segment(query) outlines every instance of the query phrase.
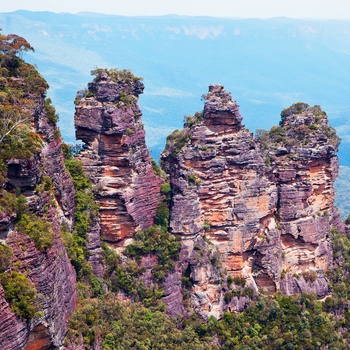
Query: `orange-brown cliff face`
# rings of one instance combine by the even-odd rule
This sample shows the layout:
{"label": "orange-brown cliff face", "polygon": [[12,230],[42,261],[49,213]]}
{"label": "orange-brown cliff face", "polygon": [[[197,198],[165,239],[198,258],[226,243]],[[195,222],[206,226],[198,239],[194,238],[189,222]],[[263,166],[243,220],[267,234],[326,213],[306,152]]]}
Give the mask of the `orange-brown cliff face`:
{"label": "orange-brown cliff face", "polygon": [[[260,288],[269,294],[279,290],[289,295],[302,291],[316,292],[320,297],[328,294],[328,285],[324,273],[333,262],[329,236],[331,225],[337,224],[338,217],[333,208],[334,192],[333,184],[337,173],[338,162],[335,154],[338,141],[333,129],[327,125],[327,118],[320,108],[298,104],[283,112],[281,126],[274,128],[269,132],[261,132],[258,140],[242,125],[238,107],[221,85],[211,85],[203,113],[188,118],[183,131],[176,131],[168,137],[166,148],[161,157],[162,166],[169,175],[172,188],[172,200],[170,224],[171,233],[182,237],[190,270],[189,275],[194,281],[191,297],[192,304],[207,315],[220,316],[226,308],[241,308],[240,299],[236,297],[228,298],[230,290],[229,284],[222,288],[222,279],[215,275],[226,268],[228,274],[250,289],[244,294],[258,293]],[[201,249],[208,255],[207,262],[194,258]],[[216,250],[223,267],[213,266],[213,254]],[[213,245],[201,242],[200,236],[205,236]]]}
{"label": "orange-brown cliff face", "polygon": [[83,140],[87,148],[79,154],[79,158],[82,162],[86,172],[95,186],[97,194],[96,199],[100,207],[100,215],[101,235],[103,239],[118,246],[122,246],[126,240],[133,237],[134,232],[138,229],[144,229],[153,224],[157,205],[161,198],[159,187],[162,182],[154,173],[151,160],[145,142],[145,133],[141,119],[142,114],[137,104],[138,97],[143,91],[143,83],[128,71],[107,70],[98,70],[94,81],[89,84],[89,91],[77,96],[81,99],[76,105],[75,122],[77,139]]}

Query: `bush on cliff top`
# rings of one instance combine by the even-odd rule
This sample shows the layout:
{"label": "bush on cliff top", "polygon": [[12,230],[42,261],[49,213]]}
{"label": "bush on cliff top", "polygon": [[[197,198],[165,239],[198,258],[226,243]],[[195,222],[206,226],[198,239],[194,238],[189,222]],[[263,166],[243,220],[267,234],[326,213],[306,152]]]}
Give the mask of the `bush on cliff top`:
{"label": "bush on cliff top", "polygon": [[102,80],[103,76],[107,76],[113,81],[118,83],[119,82],[133,82],[138,81],[144,79],[141,77],[135,76],[130,70],[122,69],[124,70],[112,69],[108,69],[98,68],[96,69],[91,71],[91,75],[94,76],[94,82],[98,82]]}
{"label": "bush on cliff top", "polygon": [[171,134],[167,137],[165,150],[167,151],[175,157],[187,143],[190,139],[190,131],[187,127],[182,130],[176,130]]}

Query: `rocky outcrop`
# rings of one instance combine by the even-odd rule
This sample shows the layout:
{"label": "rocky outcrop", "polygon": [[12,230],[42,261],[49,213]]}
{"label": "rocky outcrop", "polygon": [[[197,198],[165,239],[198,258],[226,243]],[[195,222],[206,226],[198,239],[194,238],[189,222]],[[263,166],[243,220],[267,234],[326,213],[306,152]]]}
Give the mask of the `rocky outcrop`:
{"label": "rocky outcrop", "polygon": [[117,246],[123,246],[134,234],[137,229],[144,229],[153,224],[157,205],[161,199],[160,188],[162,181],[154,173],[151,160],[145,142],[145,133],[141,119],[142,114],[137,104],[137,99],[144,87],[140,79],[132,75],[130,71],[104,70],[98,70],[95,80],[88,85],[88,91],[78,92],[75,117],[76,137],[85,143],[85,149],[80,153],[79,158],[83,164],[85,170],[94,185],[96,193],[96,199],[100,207],[101,238]]}
{"label": "rocky outcrop", "polygon": [[[65,169],[63,155],[61,147],[62,143],[59,132],[55,125],[54,118],[54,110],[44,98],[44,90],[25,92],[26,82],[20,78],[13,78],[25,90],[18,94],[23,100],[18,98],[14,103],[16,108],[30,116],[31,124],[30,136],[36,144],[36,149],[30,157],[8,159],[6,179],[3,187],[5,191],[21,193],[26,200],[27,210],[49,223],[49,229],[52,233],[51,242],[47,247],[42,249],[35,245],[34,241],[25,232],[19,232],[15,222],[19,215],[9,207],[1,206],[1,230],[0,235],[1,243],[10,247],[13,253],[11,264],[11,269],[23,274],[36,289],[38,314],[33,318],[24,319],[15,315],[6,300],[2,286],[0,284],[0,344],[3,349],[11,350],[26,349],[52,349],[62,345],[66,332],[66,321],[73,311],[77,300],[76,291],[76,279],[74,270],[70,263],[65,249],[62,242],[60,228],[63,223],[68,227],[72,226],[75,207],[74,200],[75,193],[73,184],[70,176]],[[51,232],[40,232],[44,235]]]}
{"label": "rocky outcrop", "polygon": [[[53,245],[48,251],[38,251],[29,237],[13,230],[8,237],[7,242],[14,252],[14,262],[20,263],[19,271],[28,274],[28,278],[35,286],[39,296],[40,309],[43,313],[43,317],[31,319],[26,328],[25,338],[33,338],[32,342],[42,344],[43,338],[31,335],[41,328],[47,348],[61,345],[65,337],[66,331],[66,322],[68,318],[73,311],[76,303],[75,280],[75,274],[73,270],[61,241],[59,230],[56,234]],[[11,337],[1,336],[1,344],[9,346],[5,349],[20,349],[24,347],[12,347],[11,341]],[[33,343],[30,347],[26,345],[25,349],[30,348],[38,348]],[[21,325],[21,321],[17,319],[17,322]],[[16,327],[11,330],[16,332]],[[16,336],[15,332],[12,336]]]}
{"label": "rocky outcrop", "polygon": [[[328,125],[326,115],[318,106],[310,107],[305,104],[297,104],[283,111],[281,126],[272,128],[270,132],[260,130],[258,138],[244,128],[237,104],[221,85],[211,85],[203,112],[188,118],[183,131],[176,131],[168,137],[166,148],[161,157],[161,164],[169,176],[172,189],[170,228],[172,233],[181,237],[188,251],[187,259],[191,268],[191,277],[194,283],[192,291],[205,305],[200,306],[209,316],[214,308],[217,317],[233,303],[228,301],[230,286],[218,287],[224,284],[208,264],[192,264],[191,258],[199,236],[206,237],[213,245],[213,250],[218,252],[223,269],[227,271],[230,280],[235,279],[245,286],[245,291],[232,290],[233,294],[247,296],[259,293],[260,289],[267,293],[274,293],[279,290],[286,294],[308,291],[317,293],[320,297],[328,294],[328,283],[323,273],[332,265],[332,253],[329,234],[331,227],[340,221],[333,207],[334,195],[334,181],[337,175],[338,161],[335,155],[339,141],[333,129]],[[213,288],[208,288],[208,280],[213,280]],[[223,292],[226,296],[226,306],[222,301]],[[239,308],[240,302],[236,300],[235,305]]]}
{"label": "rocky outcrop", "polygon": [[328,282],[324,275],[325,271],[332,266],[332,253],[330,237],[331,226],[338,226],[340,231],[344,231],[337,212],[333,205],[335,196],[334,183],[338,173],[338,159],[335,155],[339,141],[334,129],[328,125],[326,114],[319,106],[310,107],[303,103],[298,103],[281,112],[282,119],[279,127],[272,128],[268,135],[261,135],[259,140],[267,163],[273,170],[273,178],[277,186],[278,192],[278,204],[276,214],[277,229],[280,229],[281,259],[274,264],[279,264],[282,276],[278,289],[287,294],[293,294],[304,291],[314,292],[320,296],[328,295]]}

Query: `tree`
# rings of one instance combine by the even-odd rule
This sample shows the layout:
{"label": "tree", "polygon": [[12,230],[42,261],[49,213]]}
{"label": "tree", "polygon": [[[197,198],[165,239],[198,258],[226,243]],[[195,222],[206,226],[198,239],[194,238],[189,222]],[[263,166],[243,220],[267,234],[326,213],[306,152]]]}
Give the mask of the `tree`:
{"label": "tree", "polygon": [[31,116],[26,113],[24,113],[21,109],[11,105],[3,105],[0,109],[0,145],[8,135],[14,131],[19,125],[25,123]]}
{"label": "tree", "polygon": [[[25,51],[34,51],[33,47],[22,37],[15,34],[11,34],[7,35],[1,34],[1,28],[0,30],[0,68],[3,67],[12,71],[19,67],[21,61],[20,56]],[[0,145],[4,140],[4,139],[20,125],[27,121],[31,117],[19,108],[14,107],[12,104],[3,104],[0,109]]]}
{"label": "tree", "polygon": [[7,55],[13,57],[19,55],[21,55],[23,51],[34,51],[34,49],[24,38],[19,36],[15,34],[11,34],[7,35],[0,34],[0,51],[2,54]]}

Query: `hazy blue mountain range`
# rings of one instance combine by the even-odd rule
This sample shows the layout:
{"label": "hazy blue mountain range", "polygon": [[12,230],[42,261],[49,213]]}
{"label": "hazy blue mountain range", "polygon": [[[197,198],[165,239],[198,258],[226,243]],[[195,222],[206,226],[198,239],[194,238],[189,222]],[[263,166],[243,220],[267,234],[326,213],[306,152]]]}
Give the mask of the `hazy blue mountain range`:
{"label": "hazy blue mountain range", "polygon": [[90,71],[98,67],[131,69],[135,75],[142,76],[146,87],[140,101],[149,146],[157,159],[164,146],[166,136],[176,128],[182,128],[183,117],[203,108],[200,96],[206,92],[210,83],[222,83],[238,102],[246,126],[252,131],[269,128],[279,123],[281,110],[296,102],[302,101],[311,105],[318,104],[327,112],[330,121],[342,139],[339,162],[344,166],[350,166],[350,58],[350,21],[295,20],[286,18],[264,19],[225,19],[221,18],[168,16],[156,17],[127,17],[89,13],[70,14],[62,13],[15,11],[17,12],[0,14],[0,26],[4,33],[15,33],[25,37],[35,49],[35,53],[27,54],[26,59],[37,65],[39,70],[50,85],[50,96],[60,115],[60,127],[65,140],[70,143],[75,141],[73,124],[74,106],[73,102],[77,91],[86,87],[87,82],[91,80]]}

